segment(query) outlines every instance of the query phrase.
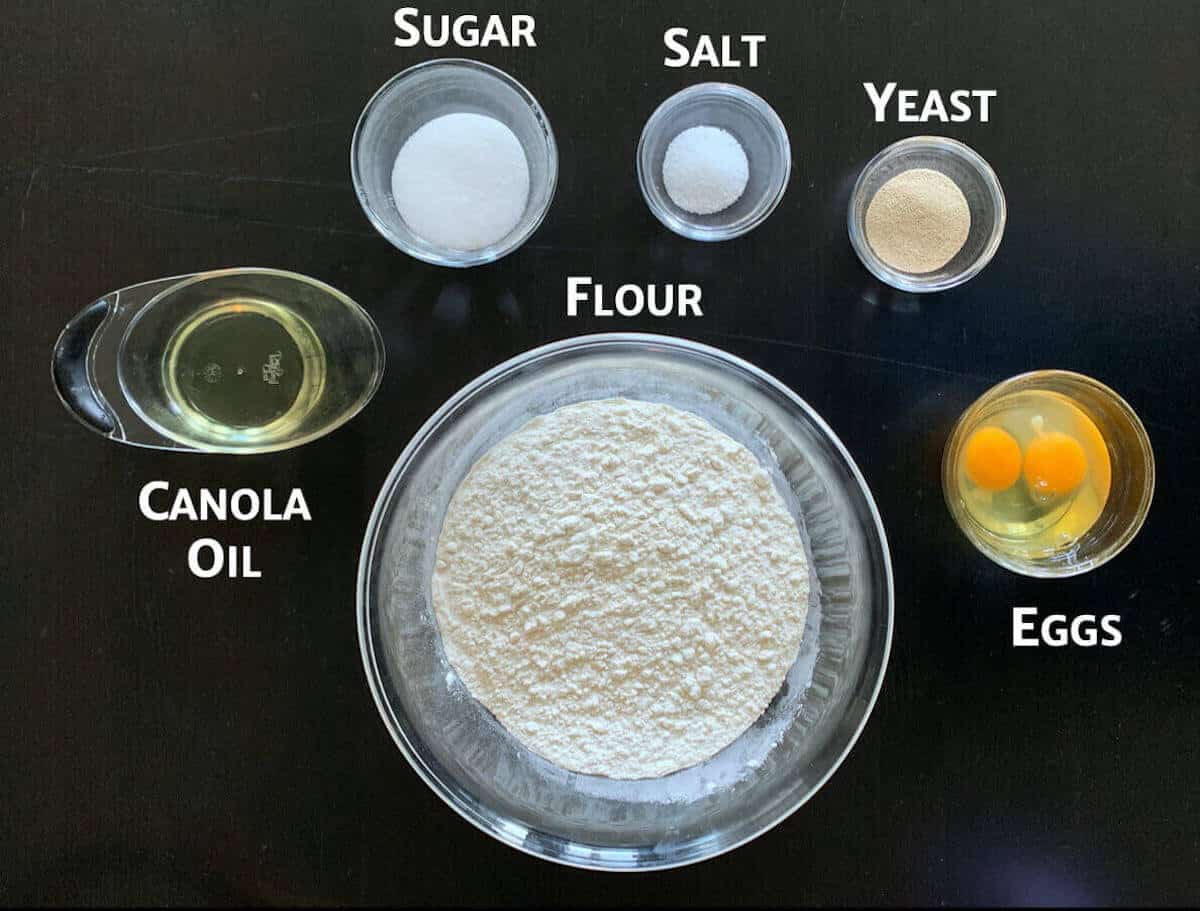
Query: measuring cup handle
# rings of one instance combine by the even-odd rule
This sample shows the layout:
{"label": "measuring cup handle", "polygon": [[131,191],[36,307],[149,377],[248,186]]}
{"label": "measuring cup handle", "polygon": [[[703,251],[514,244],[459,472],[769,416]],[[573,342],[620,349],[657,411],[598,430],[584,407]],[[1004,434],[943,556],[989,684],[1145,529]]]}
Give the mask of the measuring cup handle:
{"label": "measuring cup handle", "polygon": [[113,416],[95,393],[87,375],[87,357],[91,340],[109,313],[109,304],[103,297],[83,309],[65,326],[54,347],[52,358],[52,376],[58,396],[71,413],[88,427],[104,435],[110,435],[116,428]]}

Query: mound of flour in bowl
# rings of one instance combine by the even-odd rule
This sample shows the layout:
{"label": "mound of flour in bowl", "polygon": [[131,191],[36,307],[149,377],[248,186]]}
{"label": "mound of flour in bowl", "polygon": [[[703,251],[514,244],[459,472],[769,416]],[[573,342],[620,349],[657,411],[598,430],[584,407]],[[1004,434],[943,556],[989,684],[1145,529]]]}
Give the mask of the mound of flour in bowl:
{"label": "mound of flour in bowl", "polygon": [[739,737],[764,712],[798,653],[808,604],[810,570],[797,526],[764,468],[750,451],[700,418],[664,404],[613,399],[570,405],[532,420],[480,458],[452,497],[438,542],[432,588],[434,609],[447,657],[470,691],[526,747],[567,769],[624,779],[662,776],[705,760]]}

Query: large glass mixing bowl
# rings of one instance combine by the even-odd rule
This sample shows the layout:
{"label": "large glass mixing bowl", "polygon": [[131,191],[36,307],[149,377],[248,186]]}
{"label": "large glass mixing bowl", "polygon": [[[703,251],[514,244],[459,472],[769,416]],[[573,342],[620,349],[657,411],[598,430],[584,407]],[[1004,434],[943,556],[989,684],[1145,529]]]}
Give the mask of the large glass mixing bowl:
{"label": "large glass mixing bowl", "polygon": [[[893,619],[892,577],[887,544],[878,511],[859,471],[829,427],[802,399],[754,366],[719,350],[684,340],[644,334],[600,334],[553,343],[513,358],[488,372],[457,393],[424,425],[398,459],[375,504],[363,547],[358,582],[358,626],[367,679],[380,712],[398,746],[425,782],[459,814],[498,840],[536,856],[579,867],[610,870],[660,869],[706,859],[744,843],[789,816],[820,788],[852,748],[875,702],[887,662]],[[485,451],[535,416],[577,402],[613,397],[662,402],[696,413],[751,449],[769,471],[807,542],[815,586],[801,647],[780,691],[756,723],[725,749],[704,763],[657,779],[619,780],[567,771],[524,748],[466,689],[445,658],[429,594],[434,554],[448,502],[471,466]]]}

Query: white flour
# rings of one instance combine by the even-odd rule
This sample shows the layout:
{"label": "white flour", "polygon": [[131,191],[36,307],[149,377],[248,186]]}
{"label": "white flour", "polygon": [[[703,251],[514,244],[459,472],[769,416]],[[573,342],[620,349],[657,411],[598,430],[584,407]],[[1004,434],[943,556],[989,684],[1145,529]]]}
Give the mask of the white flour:
{"label": "white flour", "polygon": [[455,492],[439,538],[433,580],[433,605],[448,658],[471,692],[528,748],[567,769],[625,779],[661,776],[707,759],[737,738],[757,719],[775,695],[798,652],[808,604],[809,571],[799,530],[765,470],[747,449],[697,416],[665,405],[611,398],[569,406],[533,420],[484,455]]}

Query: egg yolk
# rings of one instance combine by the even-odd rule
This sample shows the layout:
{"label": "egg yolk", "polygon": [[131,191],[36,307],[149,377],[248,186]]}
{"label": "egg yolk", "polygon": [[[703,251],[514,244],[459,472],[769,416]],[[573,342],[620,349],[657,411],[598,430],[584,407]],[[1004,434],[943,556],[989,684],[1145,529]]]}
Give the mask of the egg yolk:
{"label": "egg yolk", "polygon": [[1004,490],[1013,485],[1020,475],[1022,458],[1019,445],[1014,437],[999,427],[984,427],[971,434],[966,443],[964,453],[964,465],[967,476],[976,486],[992,491]]}
{"label": "egg yolk", "polygon": [[1070,493],[1083,481],[1088,465],[1086,455],[1082,446],[1076,439],[1062,432],[1053,431],[1040,434],[1028,445],[1024,462],[1024,475],[1026,482],[1034,492],[1042,495],[1057,496]]}

